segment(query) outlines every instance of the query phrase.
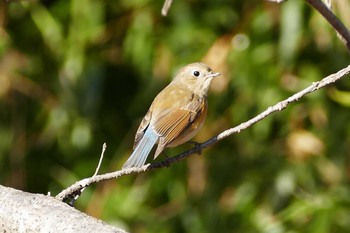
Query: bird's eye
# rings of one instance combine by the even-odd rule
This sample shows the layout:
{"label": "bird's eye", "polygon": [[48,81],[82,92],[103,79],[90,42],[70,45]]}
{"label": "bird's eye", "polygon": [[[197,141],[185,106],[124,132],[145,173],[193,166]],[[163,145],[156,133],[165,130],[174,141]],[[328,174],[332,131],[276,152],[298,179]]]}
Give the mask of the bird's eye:
{"label": "bird's eye", "polygon": [[196,77],[199,77],[200,76],[200,72],[198,71],[193,71],[193,75]]}

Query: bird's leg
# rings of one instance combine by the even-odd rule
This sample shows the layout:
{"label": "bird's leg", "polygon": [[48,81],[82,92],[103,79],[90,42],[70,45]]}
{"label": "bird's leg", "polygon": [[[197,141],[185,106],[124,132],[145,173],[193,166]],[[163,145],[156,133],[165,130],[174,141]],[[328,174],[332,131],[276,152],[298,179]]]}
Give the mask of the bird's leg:
{"label": "bird's leg", "polygon": [[165,164],[164,165],[168,168],[170,165],[170,163],[167,159],[171,158],[164,152],[166,151],[163,151],[163,154],[166,159],[161,162]]}
{"label": "bird's leg", "polygon": [[202,151],[202,149],[200,147],[200,143],[199,143],[195,141],[188,141],[189,143],[194,145],[195,149],[197,150],[197,154],[200,155],[201,155]]}

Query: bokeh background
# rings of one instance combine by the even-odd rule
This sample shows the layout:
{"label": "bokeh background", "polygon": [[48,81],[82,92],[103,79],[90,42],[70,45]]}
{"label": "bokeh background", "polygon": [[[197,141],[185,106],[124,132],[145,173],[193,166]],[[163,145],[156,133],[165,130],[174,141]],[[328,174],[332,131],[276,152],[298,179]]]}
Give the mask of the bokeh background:
{"label": "bokeh background", "polygon": [[[103,142],[107,142],[107,149],[100,173],[119,170],[130,154],[134,135],[139,123],[156,94],[168,83],[178,68],[195,61],[204,61],[223,76],[214,81],[209,96],[209,115],[203,128],[195,139],[201,142],[258,114],[262,111],[316,81],[350,64],[349,54],[334,31],[322,17],[302,0],[292,0],[279,4],[265,1],[211,0],[174,1],[167,17],[160,16],[163,0],[129,0],[107,1],[81,0],[80,1],[0,1],[0,184],[31,192],[56,194],[76,181],[92,175],[98,162]],[[133,232],[266,232],[270,233],[291,232],[350,232],[350,84],[347,77],[335,84],[309,95],[281,112],[274,114],[241,133],[232,136],[203,151],[201,156],[193,156],[169,167],[100,183],[87,188],[76,204],[76,208],[100,219]],[[333,10],[346,25],[350,27],[350,1],[333,0]],[[173,156],[191,147],[185,145],[165,151],[167,156]]]}

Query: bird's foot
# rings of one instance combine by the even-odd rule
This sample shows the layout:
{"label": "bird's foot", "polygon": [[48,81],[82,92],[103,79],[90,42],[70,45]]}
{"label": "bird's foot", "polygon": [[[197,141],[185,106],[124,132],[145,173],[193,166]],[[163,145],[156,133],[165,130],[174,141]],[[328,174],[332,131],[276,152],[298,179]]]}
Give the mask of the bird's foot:
{"label": "bird's foot", "polygon": [[189,141],[189,143],[193,144],[196,150],[197,150],[197,154],[200,155],[201,155],[202,151],[201,147],[200,146],[201,144],[195,141]]}
{"label": "bird's foot", "polygon": [[170,158],[164,151],[163,154],[165,158],[165,160],[161,161],[162,165],[166,166],[167,168],[170,167],[170,163],[171,164],[168,159]]}

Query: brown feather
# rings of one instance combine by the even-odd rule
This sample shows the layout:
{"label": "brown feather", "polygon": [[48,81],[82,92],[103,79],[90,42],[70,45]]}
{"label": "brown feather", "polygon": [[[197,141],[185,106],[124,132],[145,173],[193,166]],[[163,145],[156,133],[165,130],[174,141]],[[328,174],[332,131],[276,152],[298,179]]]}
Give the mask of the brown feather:
{"label": "brown feather", "polygon": [[166,146],[178,137],[185,128],[187,128],[190,123],[191,113],[190,111],[181,109],[179,109],[171,112],[171,114],[168,114],[158,120],[154,128],[155,132],[161,135],[158,144],[157,150],[155,154],[155,158],[159,155]]}
{"label": "brown feather", "polygon": [[152,110],[150,108],[147,113],[141,122],[136,133],[134,142],[133,149],[135,149],[139,142],[142,138],[144,134],[144,133],[149,125],[151,118],[152,114]]}

